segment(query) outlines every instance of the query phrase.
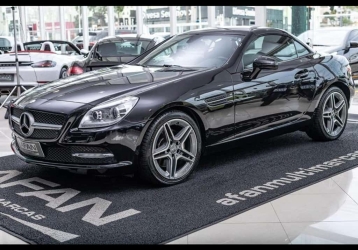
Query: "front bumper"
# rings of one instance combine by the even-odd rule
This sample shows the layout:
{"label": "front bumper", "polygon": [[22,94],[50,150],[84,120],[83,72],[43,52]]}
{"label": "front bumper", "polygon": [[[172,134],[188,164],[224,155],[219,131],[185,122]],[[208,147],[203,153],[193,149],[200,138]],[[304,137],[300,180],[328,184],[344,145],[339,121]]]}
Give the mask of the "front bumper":
{"label": "front bumper", "polygon": [[26,156],[21,153],[16,144],[15,140],[14,139],[11,143],[11,147],[14,153],[18,158],[27,163],[43,166],[60,168],[63,169],[108,169],[121,167],[125,166],[132,165],[132,161],[124,161],[112,164],[90,164],[86,165],[80,164],[67,163],[49,162],[34,159]]}

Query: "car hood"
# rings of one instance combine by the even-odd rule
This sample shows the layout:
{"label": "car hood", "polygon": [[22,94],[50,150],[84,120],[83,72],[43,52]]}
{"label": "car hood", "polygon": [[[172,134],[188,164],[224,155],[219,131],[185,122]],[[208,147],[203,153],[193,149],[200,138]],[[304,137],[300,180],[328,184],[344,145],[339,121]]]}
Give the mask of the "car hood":
{"label": "car hood", "polygon": [[318,52],[321,53],[325,53],[329,54],[341,50],[341,46],[313,46],[313,50]]}
{"label": "car hood", "polygon": [[[23,108],[43,110],[47,111],[56,104],[70,107],[80,107],[84,105],[95,105],[110,98],[128,93],[130,91],[143,88],[160,83],[169,82],[185,76],[189,74],[196,74],[203,70],[183,70],[158,67],[147,67],[127,65],[120,65],[118,66],[92,71],[79,75],[72,76],[65,79],[61,79],[45,85],[37,87],[24,94],[17,99],[14,104]],[[66,113],[66,109],[61,111]]]}

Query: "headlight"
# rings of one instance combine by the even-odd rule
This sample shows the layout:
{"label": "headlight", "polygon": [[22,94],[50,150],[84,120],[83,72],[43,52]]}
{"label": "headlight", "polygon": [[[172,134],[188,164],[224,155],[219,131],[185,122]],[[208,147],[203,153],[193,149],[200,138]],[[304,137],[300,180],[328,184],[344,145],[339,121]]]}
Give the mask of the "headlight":
{"label": "headlight", "polygon": [[330,53],[332,55],[337,55],[337,51]]}
{"label": "headlight", "polygon": [[140,99],[137,97],[129,96],[127,97],[116,98],[102,103],[88,111],[82,119],[79,128],[93,128],[109,126],[114,124],[118,122],[122,119],[131,111],[138,101]]}

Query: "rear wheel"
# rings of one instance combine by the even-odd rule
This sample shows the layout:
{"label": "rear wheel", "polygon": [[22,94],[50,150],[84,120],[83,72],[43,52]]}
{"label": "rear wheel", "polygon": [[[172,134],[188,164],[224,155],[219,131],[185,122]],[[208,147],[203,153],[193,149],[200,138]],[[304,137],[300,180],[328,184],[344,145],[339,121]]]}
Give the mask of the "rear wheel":
{"label": "rear wheel", "polygon": [[62,68],[60,72],[60,79],[63,79],[68,77],[67,68]]}
{"label": "rear wheel", "polygon": [[322,141],[328,141],[338,139],[344,131],[347,122],[348,112],[348,102],[345,95],[341,89],[337,87],[332,87],[324,94],[316,110],[312,119],[312,125],[308,128],[306,132],[313,140]]}
{"label": "rear wheel", "polygon": [[200,159],[202,143],[199,129],[194,120],[186,114],[180,111],[170,111],[162,115],[156,119],[146,133],[142,143],[140,155],[138,173],[140,178],[155,184],[166,185],[171,185],[179,183],[187,179],[189,175],[193,172]]}

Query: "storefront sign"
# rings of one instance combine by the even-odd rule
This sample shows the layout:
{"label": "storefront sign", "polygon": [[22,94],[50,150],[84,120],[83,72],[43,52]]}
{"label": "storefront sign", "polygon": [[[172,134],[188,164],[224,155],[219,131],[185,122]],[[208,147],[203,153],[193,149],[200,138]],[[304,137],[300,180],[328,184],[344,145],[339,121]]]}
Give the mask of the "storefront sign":
{"label": "storefront sign", "polygon": [[255,10],[253,9],[250,10],[245,8],[246,9],[240,9],[236,7],[233,7],[232,9],[232,13],[233,15],[248,16],[255,16]]}

